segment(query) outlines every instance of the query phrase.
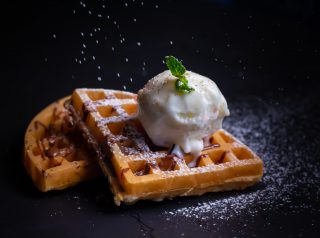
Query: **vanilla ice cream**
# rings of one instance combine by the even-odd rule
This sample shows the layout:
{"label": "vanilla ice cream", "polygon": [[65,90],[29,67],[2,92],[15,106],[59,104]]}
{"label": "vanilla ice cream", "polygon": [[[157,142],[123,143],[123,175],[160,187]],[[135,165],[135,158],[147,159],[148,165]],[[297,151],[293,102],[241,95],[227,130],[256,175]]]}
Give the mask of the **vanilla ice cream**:
{"label": "vanilla ice cream", "polygon": [[190,71],[186,71],[184,75],[188,81],[188,84],[195,90],[187,94],[180,94],[176,91],[175,84],[177,77],[174,77],[168,69],[153,78],[147,82],[143,89],[139,90],[138,94],[139,118],[145,130],[153,143],[159,146],[169,147],[175,144],[180,146],[185,153],[191,153],[197,157],[203,148],[203,138],[213,133],[222,127],[222,121],[224,117],[229,115],[229,111],[224,97],[214,82],[208,78]]}

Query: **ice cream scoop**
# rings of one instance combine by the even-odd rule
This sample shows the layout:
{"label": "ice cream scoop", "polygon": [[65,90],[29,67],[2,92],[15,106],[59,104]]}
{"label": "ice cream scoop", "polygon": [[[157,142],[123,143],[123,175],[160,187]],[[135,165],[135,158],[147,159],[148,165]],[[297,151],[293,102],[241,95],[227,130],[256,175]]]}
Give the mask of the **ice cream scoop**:
{"label": "ice cream scoop", "polygon": [[189,93],[183,94],[179,93],[176,89],[176,78],[168,69],[153,78],[147,82],[143,89],[139,90],[138,95],[139,114],[138,115],[140,121],[146,132],[154,144],[165,147],[169,147],[175,144],[180,146],[185,153],[190,153],[197,157],[204,147],[203,138],[214,133],[214,132],[222,127],[222,119],[230,114],[227,106],[227,102],[215,83],[208,78],[190,71],[185,71],[184,76],[190,85],[194,90]]}

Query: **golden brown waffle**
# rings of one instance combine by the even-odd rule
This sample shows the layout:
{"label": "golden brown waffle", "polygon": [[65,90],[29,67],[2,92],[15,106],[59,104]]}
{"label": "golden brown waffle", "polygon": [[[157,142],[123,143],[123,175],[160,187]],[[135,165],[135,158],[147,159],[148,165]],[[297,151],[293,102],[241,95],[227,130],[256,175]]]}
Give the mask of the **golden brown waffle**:
{"label": "golden brown waffle", "polygon": [[89,153],[87,149],[80,145],[75,134],[76,133],[74,128],[67,119],[68,115],[68,111],[64,108],[63,103],[71,97],[67,97],[52,104],[39,113],[31,122],[28,127],[25,135],[24,152],[24,164],[27,171],[36,186],[40,191],[59,190],[72,186],[82,181],[97,177],[100,173],[100,169],[96,162]]}
{"label": "golden brown waffle", "polygon": [[203,150],[194,167],[190,168],[188,164],[193,160],[192,156],[187,154],[182,159],[168,153],[165,148],[158,148],[151,143],[137,119],[137,107],[136,94],[126,92],[100,89],[76,89],[72,96],[72,102],[67,105],[75,121],[88,143],[96,152],[100,166],[110,182],[116,205],[124,202],[129,204],[141,199],[161,200],[166,197],[198,195],[208,192],[236,189],[242,189],[259,181],[263,173],[263,161],[246,146],[224,130],[219,130],[210,139],[210,145]]}

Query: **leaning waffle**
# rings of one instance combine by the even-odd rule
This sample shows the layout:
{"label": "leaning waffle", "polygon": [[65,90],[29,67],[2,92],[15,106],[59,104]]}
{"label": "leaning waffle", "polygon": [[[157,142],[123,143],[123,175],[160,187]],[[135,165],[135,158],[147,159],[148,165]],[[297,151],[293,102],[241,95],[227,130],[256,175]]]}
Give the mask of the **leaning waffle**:
{"label": "leaning waffle", "polygon": [[194,167],[189,167],[193,159],[191,155],[185,154],[183,158],[179,158],[169,153],[166,149],[157,147],[153,145],[137,119],[137,107],[136,94],[120,91],[97,89],[76,89],[73,94],[71,102],[66,105],[89,145],[96,151],[96,156],[103,171],[108,178],[114,195],[115,202],[119,206],[120,202],[131,203],[141,199],[161,200],[166,197],[198,195],[208,192],[237,189],[242,189],[259,181],[263,172],[263,161],[246,146],[224,130],[219,130],[209,139],[210,145],[204,148],[197,160]]}
{"label": "leaning waffle", "polygon": [[58,190],[74,185],[82,181],[93,178],[100,174],[100,168],[85,147],[80,145],[74,128],[67,119],[69,115],[67,110],[62,105],[69,97],[60,100],[52,104],[39,113],[30,123],[26,131],[24,147],[24,158],[23,162],[28,173],[31,177],[34,183],[41,191]]}

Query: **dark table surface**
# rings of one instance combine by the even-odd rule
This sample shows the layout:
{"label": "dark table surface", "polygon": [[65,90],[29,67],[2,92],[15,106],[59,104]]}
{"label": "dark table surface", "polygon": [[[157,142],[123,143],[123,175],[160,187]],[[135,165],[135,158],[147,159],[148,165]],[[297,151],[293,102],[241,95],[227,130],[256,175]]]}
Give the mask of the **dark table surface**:
{"label": "dark table surface", "polygon": [[[84,1],[58,1],[15,3],[2,5],[1,24],[1,93],[2,121],[0,181],[0,215],[1,237],[179,237],[268,237],[272,236],[295,237],[315,237],[320,231],[320,97],[319,93],[320,65],[319,3],[315,0],[269,1],[198,0],[192,1],[145,1],[141,0],[109,1]],[[25,172],[22,163],[23,132],[34,115],[49,103],[71,93],[73,89],[81,87],[104,87],[135,92],[145,84],[148,79],[165,70],[163,59],[169,53],[182,59],[188,69],[210,77],[216,82],[227,99],[232,115],[224,121],[224,127],[252,148],[265,162],[265,175],[260,183],[244,191],[209,194],[199,197],[178,198],[157,203],[144,201],[131,206],[115,207],[105,179],[100,178],[63,191],[44,193],[38,192]]]}

